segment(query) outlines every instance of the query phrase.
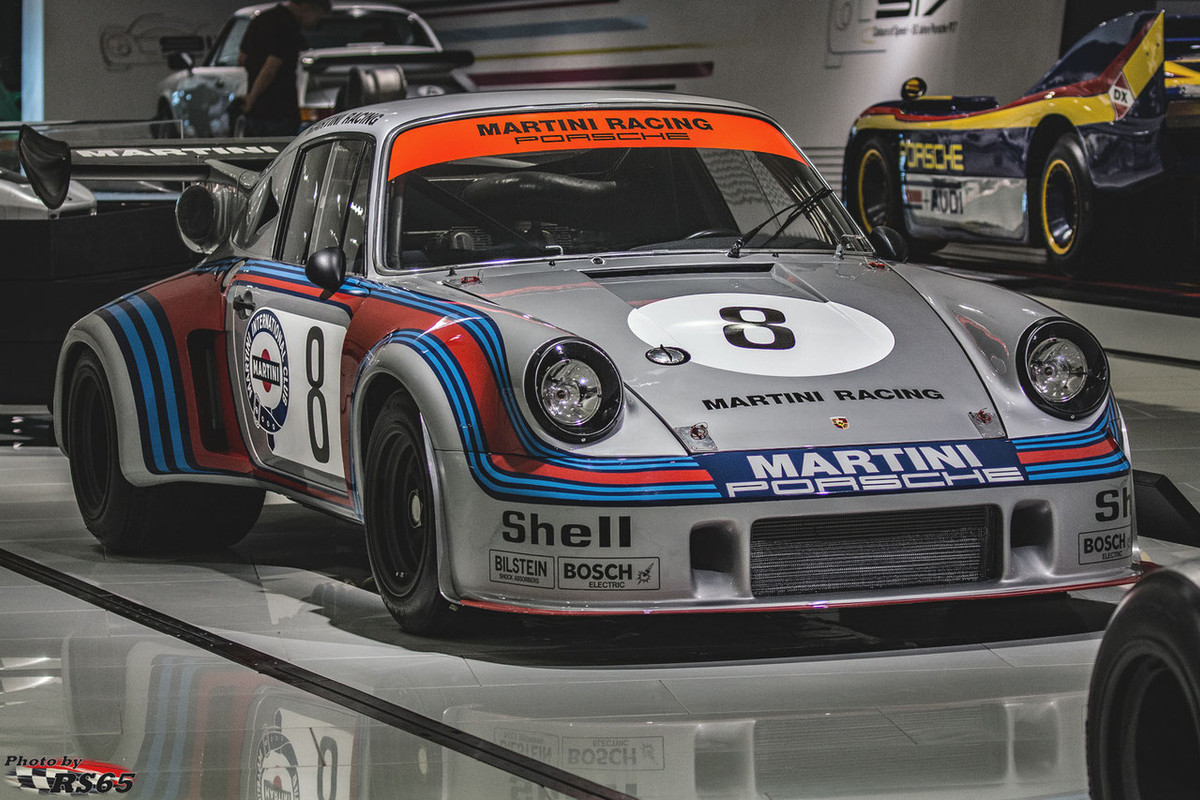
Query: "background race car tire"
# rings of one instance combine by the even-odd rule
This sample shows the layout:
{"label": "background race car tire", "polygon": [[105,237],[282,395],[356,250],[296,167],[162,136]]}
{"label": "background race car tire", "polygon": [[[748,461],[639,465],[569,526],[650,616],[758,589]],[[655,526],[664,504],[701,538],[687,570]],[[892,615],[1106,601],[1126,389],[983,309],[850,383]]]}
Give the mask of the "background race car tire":
{"label": "background race car tire", "polygon": [[1105,634],[1093,670],[1089,692],[1087,722],[1087,763],[1091,796],[1097,800],[1182,797],[1200,796],[1200,589],[1191,579],[1173,570],[1162,570],[1143,579],[1127,596],[1114,615]]}
{"label": "background race car tire", "polygon": [[432,481],[419,415],[415,406],[405,393],[397,391],[385,403],[371,431],[364,460],[364,516],[368,554],[376,586],[386,606],[403,630],[419,635],[445,634],[451,631],[463,613],[441,595],[438,578],[437,522]]}
{"label": "background race car tire", "polygon": [[848,181],[850,210],[855,220],[868,235],[876,226],[884,225],[901,233],[908,242],[910,254],[917,257],[929,254],[946,245],[945,241],[916,239],[907,232],[901,199],[901,183],[894,146],[887,138],[871,134],[859,140],[852,162],[852,172]]}
{"label": "background race car tire", "polygon": [[1038,217],[1036,227],[1041,237],[1051,268],[1062,274],[1071,276],[1083,273],[1102,252],[1096,193],[1090,177],[1081,143],[1075,134],[1065,134],[1058,139],[1047,156],[1037,187]]}
{"label": "background race car tire", "polygon": [[113,553],[134,553],[223,548],[239,542],[256,523],[266,493],[260,488],[201,483],[175,482],[140,488],[129,483],[120,469],[116,412],[109,384],[98,358],[88,350],[79,359],[72,374],[67,401],[66,423],[70,470],[76,501],[88,529]]}

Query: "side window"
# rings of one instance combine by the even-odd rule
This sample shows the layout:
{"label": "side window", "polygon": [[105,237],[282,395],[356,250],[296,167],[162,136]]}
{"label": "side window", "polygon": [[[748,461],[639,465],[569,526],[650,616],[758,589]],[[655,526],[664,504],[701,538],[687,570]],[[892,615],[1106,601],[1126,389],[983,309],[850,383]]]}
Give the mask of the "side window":
{"label": "side window", "polygon": [[252,257],[271,258],[279,221],[279,212],[285,198],[286,186],[294,161],[294,151],[282,156],[266,170],[251,193],[243,216],[234,228],[232,239],[233,245],[245,249]]}
{"label": "side window", "polygon": [[297,179],[292,208],[288,220],[281,260],[302,265],[311,253],[330,247],[342,247],[350,270],[358,270],[365,230],[365,219],[370,180],[370,164],[373,151],[368,142],[361,139],[348,139],[322,143],[304,152]]}
{"label": "side window", "polygon": [[245,31],[249,23],[249,19],[245,17],[234,17],[226,27],[219,40],[208,63],[209,66],[219,66],[224,67],[237,66],[241,42]]}

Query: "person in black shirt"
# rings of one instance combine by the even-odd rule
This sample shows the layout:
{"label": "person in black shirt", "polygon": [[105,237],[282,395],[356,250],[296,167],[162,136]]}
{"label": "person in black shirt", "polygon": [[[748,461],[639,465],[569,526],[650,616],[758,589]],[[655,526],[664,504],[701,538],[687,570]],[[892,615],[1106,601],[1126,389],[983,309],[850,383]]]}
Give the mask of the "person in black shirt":
{"label": "person in black shirt", "polygon": [[331,0],[286,0],[255,17],[248,25],[240,47],[239,64],[247,69],[249,87],[242,106],[248,136],[291,136],[298,133],[300,121],[296,81],[296,71],[299,53],[306,47],[301,30],[314,27],[331,8]]}

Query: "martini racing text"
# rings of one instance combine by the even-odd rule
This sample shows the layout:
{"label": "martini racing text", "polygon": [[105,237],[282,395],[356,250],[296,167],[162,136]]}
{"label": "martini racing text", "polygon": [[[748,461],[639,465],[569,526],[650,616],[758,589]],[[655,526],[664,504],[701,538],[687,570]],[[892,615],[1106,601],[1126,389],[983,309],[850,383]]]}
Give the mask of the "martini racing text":
{"label": "martini racing text", "polygon": [[723,454],[705,457],[705,464],[729,498],[744,498],[760,496],[795,496],[869,492],[905,492],[937,489],[972,488],[993,484],[1018,483],[1026,480],[1009,442],[993,441],[950,444],[923,444],[850,448],[815,448],[806,450],[754,454]]}

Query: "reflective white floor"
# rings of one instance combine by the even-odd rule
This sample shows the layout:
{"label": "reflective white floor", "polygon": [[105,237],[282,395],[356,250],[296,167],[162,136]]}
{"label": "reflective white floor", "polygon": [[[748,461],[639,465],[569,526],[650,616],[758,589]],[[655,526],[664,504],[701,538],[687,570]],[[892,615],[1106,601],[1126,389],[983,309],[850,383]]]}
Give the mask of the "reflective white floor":
{"label": "reflective white floor", "polygon": [[[437,642],[401,635],[375,595],[356,586],[368,573],[360,531],[283,501],[271,502],[254,532],[238,547],[219,556],[166,560],[109,557],[78,519],[64,458],[54,449],[7,446],[0,454],[0,547],[219,635],[629,795],[647,798],[810,798],[821,797],[1086,798],[1083,733],[1087,683],[1102,628],[1121,591],[1104,590],[1071,597],[817,614],[567,621],[511,617],[488,619],[461,642]],[[25,760],[68,756],[113,764],[137,775],[130,798],[326,797],[533,798],[558,796],[529,781],[429,743],[10,571],[0,569],[0,751],[6,776]],[[1193,503],[1200,505],[1200,369],[1114,357],[1113,372],[1139,469],[1166,473]],[[1142,539],[1151,560],[1167,564],[1192,555],[1188,548]],[[31,796],[12,785],[16,777],[0,781],[0,797]]]}

